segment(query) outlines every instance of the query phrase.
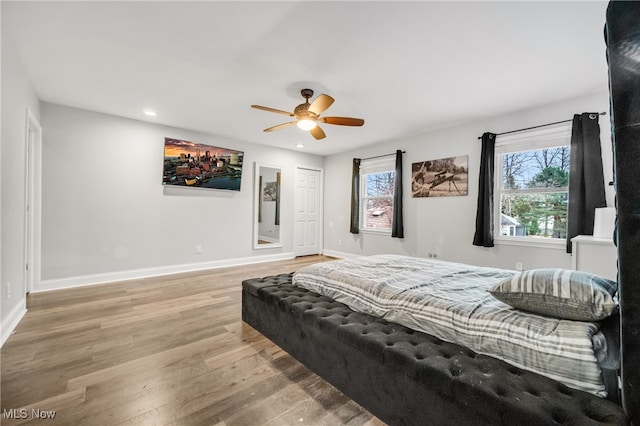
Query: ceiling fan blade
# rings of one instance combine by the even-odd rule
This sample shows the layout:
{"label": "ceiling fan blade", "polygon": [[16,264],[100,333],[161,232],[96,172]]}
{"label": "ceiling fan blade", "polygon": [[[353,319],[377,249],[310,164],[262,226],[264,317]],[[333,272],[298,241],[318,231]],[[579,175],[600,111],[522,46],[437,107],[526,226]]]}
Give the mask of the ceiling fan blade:
{"label": "ceiling fan blade", "polygon": [[269,132],[294,125],[296,124],[296,121],[292,121],[294,122],[290,122],[281,124],[264,129],[264,132]]}
{"label": "ceiling fan blade", "polygon": [[337,125],[354,126],[362,126],[364,123],[364,119],[345,117],[324,117],[320,119],[324,123]]}
{"label": "ceiling fan blade", "polygon": [[325,138],[326,136],[325,132],[318,126],[317,126],[310,130],[309,131],[314,138],[318,140]]}
{"label": "ceiling fan blade", "polygon": [[321,94],[312,102],[308,109],[308,111],[313,113],[319,115],[331,106],[334,101],[332,97],[325,94]]}
{"label": "ceiling fan blade", "polygon": [[265,111],[277,113],[289,116],[294,116],[294,114],[293,113],[282,110],[262,106],[258,105],[251,105],[252,108],[263,110]]}

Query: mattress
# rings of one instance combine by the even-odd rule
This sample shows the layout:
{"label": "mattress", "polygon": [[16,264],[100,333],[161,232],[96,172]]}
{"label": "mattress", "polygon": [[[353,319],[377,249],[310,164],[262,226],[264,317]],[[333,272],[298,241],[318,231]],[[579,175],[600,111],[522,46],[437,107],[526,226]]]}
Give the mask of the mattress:
{"label": "mattress", "polygon": [[373,256],[319,263],[302,268],[292,276],[294,285],[331,297],[355,310],[377,316],[435,336],[443,340],[464,346],[478,353],[489,355],[519,367],[556,380],[570,387],[601,396],[607,396],[602,374],[593,347],[592,339],[599,329],[599,323],[575,321],[546,317],[518,310],[494,298],[487,290],[495,284],[514,275],[516,271],[474,266],[437,260],[394,255]]}

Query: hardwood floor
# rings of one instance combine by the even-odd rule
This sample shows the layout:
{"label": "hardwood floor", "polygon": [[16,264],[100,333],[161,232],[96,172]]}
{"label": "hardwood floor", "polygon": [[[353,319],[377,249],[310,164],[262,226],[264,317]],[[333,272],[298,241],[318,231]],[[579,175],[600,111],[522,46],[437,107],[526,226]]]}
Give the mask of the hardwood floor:
{"label": "hardwood floor", "polygon": [[[384,425],[381,421],[314,374],[241,320],[241,280],[293,271],[304,265],[330,259],[320,255],[290,260],[227,268],[35,294],[28,296],[28,312],[1,350],[1,424],[95,425]],[[45,417],[55,410],[54,419],[35,418],[35,410]]]}

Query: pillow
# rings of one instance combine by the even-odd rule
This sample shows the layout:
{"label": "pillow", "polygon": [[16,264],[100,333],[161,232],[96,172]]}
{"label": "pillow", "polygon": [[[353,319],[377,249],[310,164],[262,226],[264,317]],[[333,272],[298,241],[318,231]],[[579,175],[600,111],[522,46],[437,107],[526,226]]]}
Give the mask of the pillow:
{"label": "pillow", "polygon": [[617,290],[617,283],[613,281],[585,272],[561,269],[536,269],[521,272],[494,285],[489,291],[495,298],[516,308],[535,313],[565,319],[583,321],[595,321],[603,319],[617,311],[617,302],[614,296]]}

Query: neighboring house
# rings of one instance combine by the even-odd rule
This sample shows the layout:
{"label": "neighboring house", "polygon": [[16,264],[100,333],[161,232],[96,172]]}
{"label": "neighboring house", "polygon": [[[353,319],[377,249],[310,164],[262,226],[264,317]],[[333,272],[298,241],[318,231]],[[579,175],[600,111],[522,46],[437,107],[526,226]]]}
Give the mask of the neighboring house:
{"label": "neighboring house", "polygon": [[516,219],[512,217],[502,213],[501,216],[501,222],[500,235],[507,236],[526,236],[526,226],[521,225]]}
{"label": "neighboring house", "polygon": [[367,216],[366,220],[368,225],[373,228],[384,229],[390,229],[392,225],[391,207],[387,207],[371,209],[367,211]]}

